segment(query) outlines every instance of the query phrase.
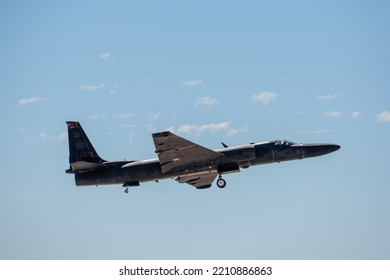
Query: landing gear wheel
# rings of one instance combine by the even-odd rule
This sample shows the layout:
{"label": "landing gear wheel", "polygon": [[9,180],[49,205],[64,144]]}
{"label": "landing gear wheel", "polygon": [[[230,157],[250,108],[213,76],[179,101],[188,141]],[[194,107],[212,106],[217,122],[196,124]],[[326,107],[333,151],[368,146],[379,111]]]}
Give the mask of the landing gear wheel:
{"label": "landing gear wheel", "polygon": [[217,186],[222,189],[223,188],[226,186],[226,181],[224,179],[220,178],[217,180]]}
{"label": "landing gear wheel", "polygon": [[126,187],[124,191],[126,194],[129,192],[128,187]]}

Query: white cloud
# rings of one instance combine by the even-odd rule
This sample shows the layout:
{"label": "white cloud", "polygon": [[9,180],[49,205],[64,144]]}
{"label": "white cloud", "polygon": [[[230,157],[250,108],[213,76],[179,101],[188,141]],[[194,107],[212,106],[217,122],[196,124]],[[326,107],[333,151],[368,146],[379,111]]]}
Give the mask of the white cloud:
{"label": "white cloud", "polygon": [[128,135],[128,142],[129,144],[133,144],[134,142],[134,136],[133,132],[129,132]]}
{"label": "white cloud", "polygon": [[362,114],[363,113],[359,111],[356,111],[352,112],[350,116],[353,118],[355,118],[355,119],[360,117]]}
{"label": "white cloud", "polygon": [[263,104],[264,105],[268,105],[268,103],[275,101],[278,94],[274,92],[262,92],[258,94],[254,94],[252,97],[252,100],[255,102],[259,102]]}
{"label": "white cloud", "polygon": [[23,134],[26,130],[27,129],[22,127],[19,127],[15,128],[15,130],[16,131],[21,134],[22,132]]}
{"label": "white cloud", "polygon": [[87,117],[90,119],[95,120],[99,119],[103,119],[107,117],[107,114],[104,113],[102,114],[91,115]]}
{"label": "white cloud", "polygon": [[332,130],[328,129],[317,129],[319,130],[315,130],[311,133],[316,134],[322,134],[334,132]]}
{"label": "white cloud", "polygon": [[300,111],[302,112],[297,112],[290,114],[293,116],[305,116],[306,114],[306,112],[304,111]]}
{"label": "white cloud", "polygon": [[109,92],[111,96],[112,95],[116,94],[118,87],[117,85],[113,85],[110,90]]}
{"label": "white cloud", "polygon": [[295,131],[295,133],[293,134],[300,135],[306,135],[321,134],[332,133],[333,131],[334,130],[326,129],[316,129],[318,130],[302,131]]}
{"label": "white cloud", "polygon": [[53,139],[57,141],[63,141],[67,139],[68,138],[68,134],[65,132],[63,132],[57,135],[53,136]]}
{"label": "white cloud", "polygon": [[43,139],[47,139],[47,134],[42,132],[39,134],[39,138]]}
{"label": "white cloud", "polygon": [[126,124],[122,125],[118,125],[113,127],[113,128],[118,129],[130,129],[136,127],[136,124]]}
{"label": "white cloud", "polygon": [[36,97],[29,97],[31,98],[22,99],[18,100],[18,102],[20,106],[24,106],[32,104],[45,100],[44,98]]}
{"label": "white cloud", "polygon": [[112,56],[111,53],[110,53],[107,52],[102,54],[98,57],[101,59],[105,61],[109,61],[110,60]]}
{"label": "white cloud", "polygon": [[174,132],[175,131],[175,127],[173,126],[168,127],[166,130],[169,131]]}
{"label": "white cloud", "polygon": [[186,81],[182,81],[182,83],[184,86],[191,87],[199,86],[204,85],[203,81],[201,80],[188,80]]}
{"label": "white cloud", "polygon": [[[214,123],[199,125],[193,125],[187,124],[182,126],[177,129],[177,133],[182,134],[195,134],[197,137],[205,131],[208,131],[212,133],[223,131],[228,136],[233,136],[241,132],[246,132],[250,128],[246,127],[240,128],[238,129],[232,128],[230,122],[223,122],[221,123]],[[174,130],[174,127],[170,127],[171,130]]]}
{"label": "white cloud", "polygon": [[328,117],[331,117],[336,118],[340,116],[341,116],[342,112],[334,111],[336,112],[326,112],[324,115]]}
{"label": "white cloud", "polygon": [[114,116],[118,118],[122,121],[126,121],[131,118],[135,116],[137,114],[135,113],[120,113],[122,114],[118,114]]}
{"label": "white cloud", "polygon": [[160,112],[155,112],[153,113],[149,113],[149,120],[153,122],[154,122],[160,119],[162,115],[161,114]]}
{"label": "white cloud", "polygon": [[333,95],[329,94],[327,95],[321,95],[317,97],[317,99],[322,100],[328,100],[335,99],[339,96],[336,94]]}
{"label": "white cloud", "polygon": [[62,132],[57,135],[50,135],[50,136],[43,132],[42,132],[38,135],[40,139],[45,140],[55,141],[60,142],[65,140],[69,137],[68,136],[67,132]]}
{"label": "white cloud", "polygon": [[198,134],[198,135],[202,133],[203,131],[208,130],[211,132],[215,132],[223,130],[227,130],[230,129],[230,122],[225,122],[221,123],[215,123],[200,125],[193,125],[187,124],[182,126],[177,129],[178,133],[183,133],[190,134],[194,133]]}
{"label": "white cloud", "polygon": [[237,129],[231,128],[226,131],[226,136],[227,136],[231,137],[240,133],[248,132],[249,128],[247,125],[246,127],[244,127]]}
{"label": "white cloud", "polygon": [[94,92],[99,91],[105,88],[107,86],[103,84],[98,84],[100,85],[81,85],[78,87],[79,91],[86,92]]}
{"label": "white cloud", "polygon": [[386,111],[384,111],[376,115],[378,121],[383,122],[390,122],[390,112]]}
{"label": "white cloud", "polygon": [[207,97],[202,97],[197,99],[194,103],[195,106],[212,106],[218,103],[219,101],[217,99],[206,96]]}

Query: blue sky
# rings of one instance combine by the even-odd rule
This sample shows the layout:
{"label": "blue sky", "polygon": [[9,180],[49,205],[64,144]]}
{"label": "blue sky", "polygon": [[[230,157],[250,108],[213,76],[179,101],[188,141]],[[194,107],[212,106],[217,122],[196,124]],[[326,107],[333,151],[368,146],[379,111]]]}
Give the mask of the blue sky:
{"label": "blue sky", "polygon": [[[1,121],[0,234],[0,259],[390,259],[389,149],[390,131],[390,59],[389,4],[385,1],[244,1],[239,2],[227,1],[82,1],[1,1],[0,6],[0,117]],[[155,158],[151,133],[170,129],[182,136],[210,148],[221,148],[220,141],[233,145],[281,138],[299,142],[325,142],[341,144],[341,151],[319,158],[254,167],[237,174],[224,176],[228,184],[223,191],[215,187],[200,191],[172,180],[144,184],[125,195],[121,186],[75,188],[73,177],[63,171],[68,168],[67,119],[80,121],[99,154],[107,160]]]}

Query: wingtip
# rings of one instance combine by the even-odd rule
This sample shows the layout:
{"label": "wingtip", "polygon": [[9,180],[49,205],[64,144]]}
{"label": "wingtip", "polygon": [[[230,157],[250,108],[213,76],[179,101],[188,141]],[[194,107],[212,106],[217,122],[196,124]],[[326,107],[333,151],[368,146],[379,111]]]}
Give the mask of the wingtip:
{"label": "wingtip", "polygon": [[154,133],[151,135],[154,137],[165,137],[170,135],[172,133],[169,131],[162,131],[164,132],[160,132]]}

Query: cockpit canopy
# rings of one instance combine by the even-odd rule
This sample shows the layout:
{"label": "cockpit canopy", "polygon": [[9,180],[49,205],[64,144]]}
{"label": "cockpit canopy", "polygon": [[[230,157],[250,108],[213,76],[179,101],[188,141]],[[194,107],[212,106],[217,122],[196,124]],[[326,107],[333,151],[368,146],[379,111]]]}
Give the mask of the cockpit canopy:
{"label": "cockpit canopy", "polygon": [[291,141],[285,140],[276,140],[274,144],[276,145],[287,146],[291,146],[296,144],[296,143]]}

